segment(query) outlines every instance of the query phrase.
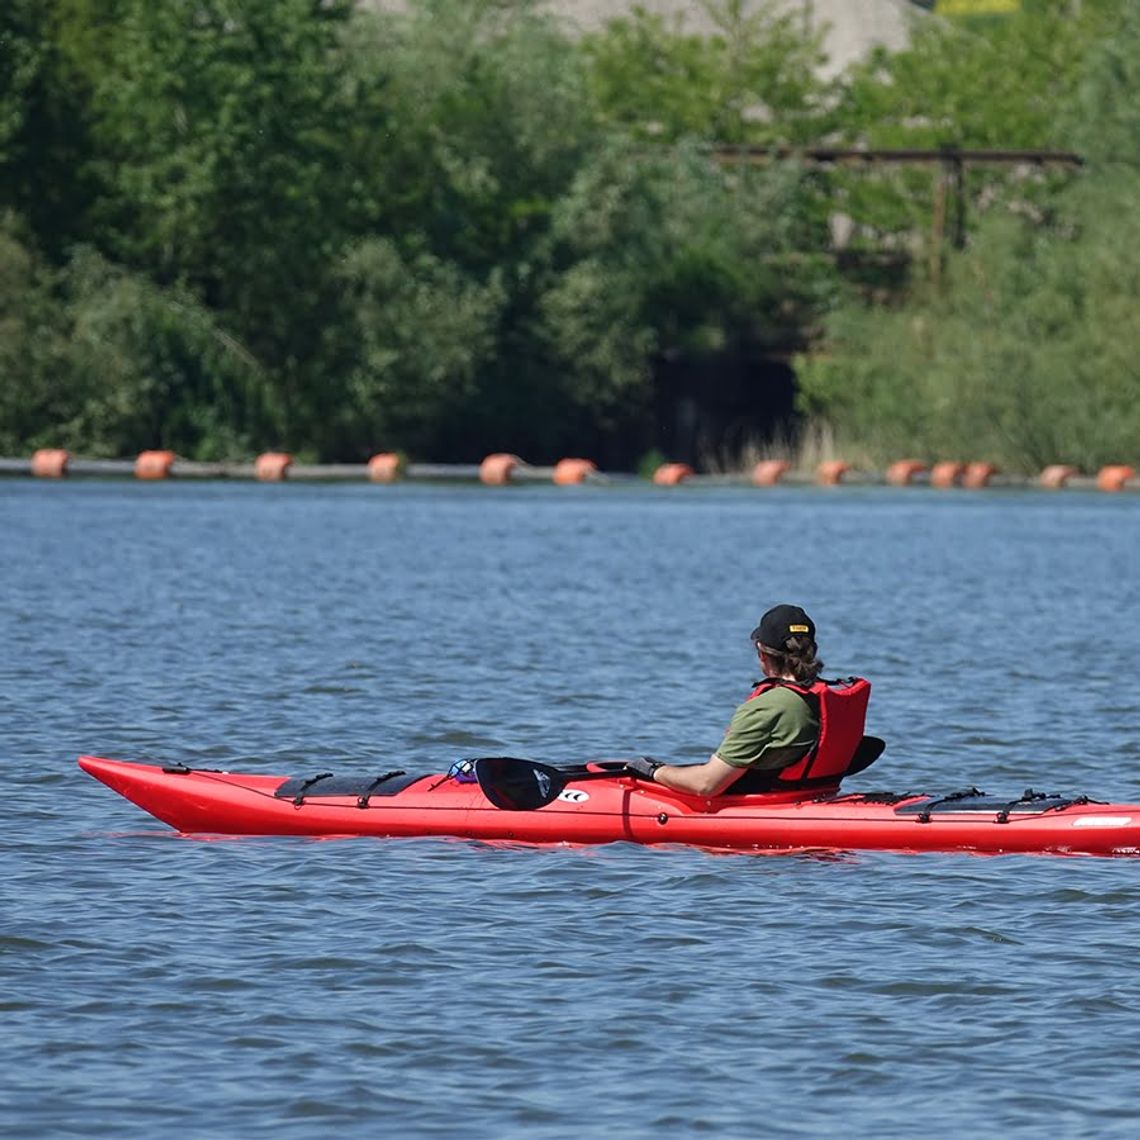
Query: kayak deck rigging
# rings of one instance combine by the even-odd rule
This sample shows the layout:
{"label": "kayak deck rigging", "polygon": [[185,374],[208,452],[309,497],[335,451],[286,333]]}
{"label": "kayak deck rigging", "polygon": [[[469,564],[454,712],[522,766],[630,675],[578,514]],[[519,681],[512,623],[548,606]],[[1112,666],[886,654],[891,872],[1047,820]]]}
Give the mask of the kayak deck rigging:
{"label": "kayak deck rigging", "polygon": [[970,787],[938,797],[916,792],[896,793],[891,792],[845,793],[816,798],[815,802],[839,803],[852,802],[894,805],[896,813],[902,815],[914,815],[918,824],[931,822],[933,815],[950,812],[961,813],[995,813],[994,823],[1006,823],[1015,814],[1041,814],[1063,810],[1069,807],[1103,803],[1085,795],[1065,796],[1058,793],[1042,793],[1029,788],[1017,799],[1003,801],[974,787]]}

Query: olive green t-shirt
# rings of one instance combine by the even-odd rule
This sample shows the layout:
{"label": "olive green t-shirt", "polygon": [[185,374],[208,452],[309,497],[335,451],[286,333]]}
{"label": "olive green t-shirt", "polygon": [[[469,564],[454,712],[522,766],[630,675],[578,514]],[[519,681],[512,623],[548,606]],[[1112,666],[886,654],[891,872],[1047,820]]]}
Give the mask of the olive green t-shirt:
{"label": "olive green t-shirt", "polygon": [[749,767],[765,770],[782,768],[802,758],[816,741],[820,726],[817,714],[800,695],[784,687],[775,686],[753,699],[747,700],[736,709],[724,738],[715,753],[729,765],[740,768]]}

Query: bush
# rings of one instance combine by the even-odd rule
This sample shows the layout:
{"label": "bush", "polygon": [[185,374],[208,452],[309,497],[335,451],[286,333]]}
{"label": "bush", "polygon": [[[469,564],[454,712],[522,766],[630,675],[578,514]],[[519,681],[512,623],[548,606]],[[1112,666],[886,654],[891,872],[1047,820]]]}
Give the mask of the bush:
{"label": "bush", "polygon": [[852,302],[832,319],[829,352],[800,362],[801,408],[832,423],[841,442],[863,445],[882,462],[903,456],[986,460],[1009,470],[1032,472],[1051,462],[1072,463],[1087,470],[1137,457],[1140,423],[1140,331],[1134,319],[1135,296],[1140,295],[1140,271],[1132,252],[1140,238],[1137,204],[1140,178],[1131,172],[1078,185],[1063,200],[1053,226],[1046,231],[1018,219],[994,217],[980,228],[972,250],[951,260],[945,289],[928,291],[901,310],[887,313]]}

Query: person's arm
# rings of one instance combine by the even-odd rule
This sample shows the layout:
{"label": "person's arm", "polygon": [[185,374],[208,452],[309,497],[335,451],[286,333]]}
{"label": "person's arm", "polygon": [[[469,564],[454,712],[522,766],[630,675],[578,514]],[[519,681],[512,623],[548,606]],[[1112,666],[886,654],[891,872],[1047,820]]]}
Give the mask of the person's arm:
{"label": "person's arm", "polygon": [[715,796],[721,794],[748,769],[730,765],[714,753],[706,763],[698,765],[662,765],[655,770],[653,778],[656,783],[680,791],[703,796]]}

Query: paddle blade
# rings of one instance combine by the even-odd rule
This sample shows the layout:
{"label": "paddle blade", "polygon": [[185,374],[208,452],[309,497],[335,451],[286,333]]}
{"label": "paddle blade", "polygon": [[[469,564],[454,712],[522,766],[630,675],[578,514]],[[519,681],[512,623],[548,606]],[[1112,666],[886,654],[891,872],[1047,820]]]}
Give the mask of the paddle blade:
{"label": "paddle blade", "polygon": [[566,776],[557,769],[534,761],[509,757],[485,757],[474,760],[474,770],[479,784],[488,801],[498,809],[514,811],[534,810],[553,802],[566,785]]}
{"label": "paddle blade", "polygon": [[885,741],[879,738],[864,735],[844,776],[849,776],[864,770],[877,760],[886,747]]}

